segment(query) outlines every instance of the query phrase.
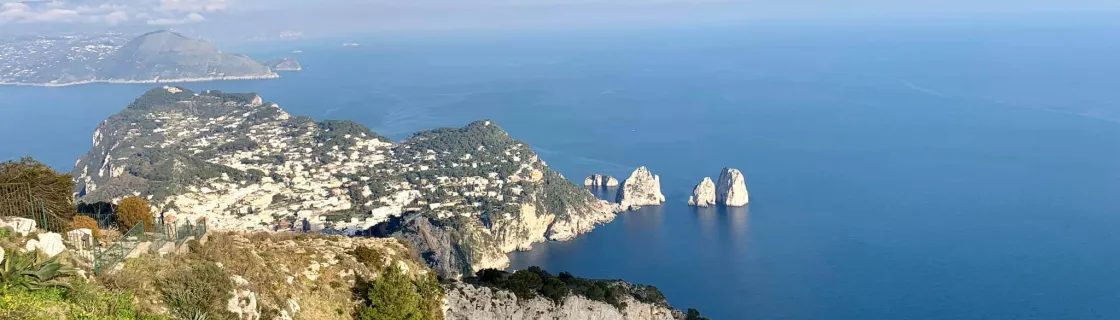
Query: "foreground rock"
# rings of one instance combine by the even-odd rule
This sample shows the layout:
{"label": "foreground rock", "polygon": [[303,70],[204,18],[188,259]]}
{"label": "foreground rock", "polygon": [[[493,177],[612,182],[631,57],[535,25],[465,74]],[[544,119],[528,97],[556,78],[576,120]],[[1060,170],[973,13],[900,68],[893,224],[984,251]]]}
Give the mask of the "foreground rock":
{"label": "foreground rock", "polygon": [[594,174],[585,178],[584,183],[585,186],[594,187],[615,187],[619,186],[619,181],[612,176],[608,175]]}
{"label": "foreground rock", "polygon": [[617,196],[617,201],[623,209],[635,210],[643,206],[656,205],[660,205],[665,201],[665,197],[661,192],[659,177],[651,173],[646,167],[643,166],[636,169],[622,184]]}
{"label": "foreground rock", "polygon": [[709,177],[705,177],[699,184],[695,186],[692,197],[691,195],[688,202],[689,206],[706,207],[716,205],[716,187],[714,183]]}
{"label": "foreground rock", "polygon": [[[579,295],[571,294],[565,297],[559,302],[538,296],[530,298],[520,298],[510,291],[465,283],[452,283],[445,286],[444,310],[446,320],[518,320],[547,319],[616,320],[620,319],[633,320],[664,320],[685,319],[684,313],[673,309],[663,302],[643,302],[627,294],[620,300],[622,308],[600,301],[595,301]],[[622,282],[615,284],[620,291],[632,285]]]}
{"label": "foreground rock", "polygon": [[745,178],[739,170],[731,168],[723,168],[716,186],[716,201],[720,204],[728,206],[744,206],[748,204],[749,200],[748,192],[745,183]]}
{"label": "foreground rock", "polygon": [[529,249],[534,242],[570,239],[614,218],[619,206],[601,200],[548,167],[525,143],[514,139],[492,121],[480,120],[461,128],[445,128],[420,132],[398,144],[352,121],[317,121],[304,117],[292,117],[275,104],[250,93],[196,92],[171,86],[150,90],[116,115],[111,116],[94,130],[92,149],[78,161],[72,172],[80,202],[115,201],[133,193],[150,199],[157,212],[189,219],[207,218],[209,228],[220,230],[278,230],[301,229],[305,218],[310,229],[350,234],[376,227],[380,236],[391,236],[409,240],[441,275],[452,278],[485,268],[504,268],[508,263],[507,252]]}

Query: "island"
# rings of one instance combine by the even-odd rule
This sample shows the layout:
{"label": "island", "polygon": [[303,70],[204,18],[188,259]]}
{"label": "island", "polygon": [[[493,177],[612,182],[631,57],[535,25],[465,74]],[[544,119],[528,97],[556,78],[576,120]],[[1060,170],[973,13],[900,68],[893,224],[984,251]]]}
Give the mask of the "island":
{"label": "island", "polygon": [[249,79],[268,79],[280,77],[268,66],[245,55],[224,53],[208,41],[188,37],[172,31],[159,30],[128,39],[119,34],[46,38],[36,37],[18,38],[0,43],[0,56],[10,63],[0,64],[0,84],[15,85],[60,86],[93,83],[159,83]]}
{"label": "island", "polygon": [[270,60],[266,63],[273,71],[280,72],[284,72],[301,71],[302,67],[299,62],[294,59],[290,58],[281,58]]}
{"label": "island", "polygon": [[616,200],[621,208],[629,210],[636,210],[643,206],[660,205],[665,202],[665,197],[661,192],[659,176],[653,174],[644,166],[640,166],[621,185]]}
{"label": "island", "polygon": [[718,179],[718,184],[713,182],[710,177],[704,177],[702,181],[696,185],[688,201],[689,206],[704,207],[713,206],[717,204],[732,207],[746,206],[749,201],[749,197],[743,174],[737,169],[724,167],[721,171],[720,175]]}
{"label": "island", "polygon": [[619,181],[610,175],[594,174],[585,178],[584,183],[585,186],[590,187],[600,188],[605,187],[615,187],[619,186]]}
{"label": "island", "polygon": [[[491,120],[478,120],[460,128],[443,128],[418,132],[404,141],[395,142],[355,122],[342,120],[317,121],[306,117],[295,117],[254,93],[227,93],[213,90],[196,92],[181,87],[167,86],[150,90],[98,126],[93,133],[91,149],[77,161],[72,173],[79,202],[114,202],[126,196],[139,195],[149,200],[156,212],[181,219],[205,219],[214,230],[275,230],[305,223],[314,231],[349,234],[364,233],[407,240],[434,270],[445,278],[457,278],[487,268],[501,269],[510,264],[506,252],[530,249],[534,242],[567,240],[614,219],[621,207],[598,198],[545,165],[526,143],[514,139]],[[642,168],[628,182],[627,190],[640,191],[638,179],[657,180]]]}

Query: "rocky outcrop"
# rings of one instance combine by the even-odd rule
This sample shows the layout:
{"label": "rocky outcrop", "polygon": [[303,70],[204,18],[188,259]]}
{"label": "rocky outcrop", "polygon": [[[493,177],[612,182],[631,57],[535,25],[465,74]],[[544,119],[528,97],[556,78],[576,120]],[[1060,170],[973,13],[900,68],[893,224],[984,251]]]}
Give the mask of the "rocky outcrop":
{"label": "rocky outcrop", "polygon": [[688,203],[690,206],[705,207],[716,205],[716,187],[714,183],[709,177],[705,177],[699,184],[695,186],[692,196],[689,197]]}
{"label": "rocky outcrop", "polygon": [[463,283],[452,283],[445,286],[444,309],[444,318],[448,320],[533,320],[537,319],[584,320],[666,320],[685,319],[684,314],[665,305],[638,301],[635,297],[625,296],[620,300],[622,308],[576,295],[569,295],[559,303],[540,297],[521,299],[509,291]]}
{"label": "rocky outcrop", "polygon": [[659,177],[651,173],[646,167],[643,166],[636,169],[621,185],[616,200],[624,209],[635,210],[641,206],[660,205],[665,202],[665,198],[661,191]]}
{"label": "rocky outcrop", "polygon": [[612,176],[608,175],[594,174],[587,177],[584,181],[584,185],[590,187],[615,187],[619,186],[619,181]]}
{"label": "rocky outcrop", "polygon": [[717,203],[727,206],[744,206],[748,204],[749,200],[748,192],[745,184],[745,180],[743,174],[739,170],[731,168],[723,168],[716,186],[716,199]]}
{"label": "rocky outcrop", "polygon": [[281,58],[268,61],[265,64],[269,66],[273,70],[271,71],[282,72],[301,71],[302,69],[301,65],[295,59],[289,58]]}

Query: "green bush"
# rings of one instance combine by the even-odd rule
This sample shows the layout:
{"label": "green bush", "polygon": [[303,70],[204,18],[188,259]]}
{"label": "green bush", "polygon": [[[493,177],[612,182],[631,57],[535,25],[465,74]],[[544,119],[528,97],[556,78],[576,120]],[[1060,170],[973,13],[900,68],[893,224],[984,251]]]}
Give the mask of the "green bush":
{"label": "green bush", "polygon": [[232,297],[233,284],[226,272],[215,264],[211,262],[195,262],[171,271],[165,276],[157,280],[156,285],[160,294],[170,310],[172,316],[183,319],[196,319],[200,316],[207,317],[221,317],[229,315],[225,308],[226,302]]}
{"label": "green bush", "polygon": [[431,320],[442,319],[440,304],[442,297],[442,292],[433,274],[429,274],[412,281],[400,268],[394,267],[381,275],[370,287],[367,292],[368,304],[359,311],[359,318],[363,320]]}

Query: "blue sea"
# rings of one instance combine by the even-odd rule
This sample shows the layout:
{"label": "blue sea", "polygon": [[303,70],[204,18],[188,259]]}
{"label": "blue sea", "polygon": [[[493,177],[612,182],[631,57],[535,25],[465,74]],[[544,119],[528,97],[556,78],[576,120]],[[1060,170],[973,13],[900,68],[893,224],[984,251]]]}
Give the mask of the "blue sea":
{"label": "blue sea", "polygon": [[[399,140],[418,130],[491,118],[517,138],[529,143],[551,166],[577,182],[592,172],[624,178],[640,164],[660,175],[667,204],[621,214],[618,219],[572,241],[537,244],[531,251],[513,253],[513,269],[535,265],[592,278],[617,278],[658,286],[676,308],[696,308],[714,319],[1120,319],[1120,99],[1120,28],[1113,25],[1025,23],[819,27],[774,24],[691,28],[401,34],[233,46],[259,58],[295,56],[306,68],[277,80],[189,83],[186,88],[257,92],[295,115],[358,121]],[[98,85],[58,88],[0,87],[0,160],[30,155],[66,172],[90,146],[92,129],[153,85]],[[716,176],[725,165],[744,171],[752,201],[747,208],[692,209],[685,204],[692,187],[705,176]],[[360,42],[361,47],[341,47],[341,42]],[[610,199],[611,190],[595,192]]]}

